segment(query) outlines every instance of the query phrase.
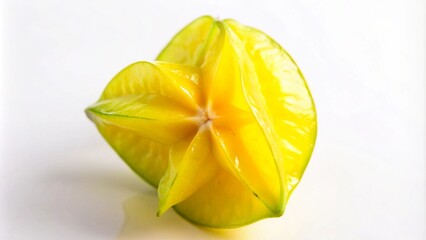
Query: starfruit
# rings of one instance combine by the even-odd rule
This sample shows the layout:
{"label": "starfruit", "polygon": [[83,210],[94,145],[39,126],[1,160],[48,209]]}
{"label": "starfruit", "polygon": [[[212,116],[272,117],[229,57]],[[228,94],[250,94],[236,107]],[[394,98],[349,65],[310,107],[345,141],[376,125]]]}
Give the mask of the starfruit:
{"label": "starfruit", "polygon": [[153,62],[136,62],[125,68],[112,79],[97,102],[86,109],[86,113],[106,140],[134,172],[158,189],[159,204],[158,216],[173,207],[177,213],[193,223],[210,227],[227,228],[242,226],[264,218],[281,216],[292,192],[299,182],[309,161],[315,143],[317,123],[314,103],[301,71],[287,52],[277,43],[263,32],[231,20],[218,21],[207,15],[195,20],[177,34]]}

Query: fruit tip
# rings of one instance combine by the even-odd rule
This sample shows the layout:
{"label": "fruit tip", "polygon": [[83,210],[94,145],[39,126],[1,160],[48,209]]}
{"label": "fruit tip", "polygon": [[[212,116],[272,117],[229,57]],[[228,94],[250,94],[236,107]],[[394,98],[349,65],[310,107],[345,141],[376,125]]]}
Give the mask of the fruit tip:
{"label": "fruit tip", "polygon": [[161,217],[167,210],[168,208],[163,207],[165,206],[160,206],[157,210],[156,215],[157,217]]}
{"label": "fruit tip", "polygon": [[159,217],[161,216],[171,207],[167,203],[166,199],[160,199],[156,214],[158,218]]}
{"label": "fruit tip", "polygon": [[95,112],[94,112],[92,107],[90,106],[88,107],[84,110],[85,115],[92,121],[96,123],[96,121]]}
{"label": "fruit tip", "polygon": [[274,208],[270,209],[273,217],[280,217],[284,214],[285,210],[285,207],[283,203],[282,206],[281,204],[278,208]]}
{"label": "fruit tip", "polygon": [[86,116],[90,119],[91,119],[91,114],[92,116],[90,109],[91,111],[90,107],[88,107],[84,109],[84,112]]}

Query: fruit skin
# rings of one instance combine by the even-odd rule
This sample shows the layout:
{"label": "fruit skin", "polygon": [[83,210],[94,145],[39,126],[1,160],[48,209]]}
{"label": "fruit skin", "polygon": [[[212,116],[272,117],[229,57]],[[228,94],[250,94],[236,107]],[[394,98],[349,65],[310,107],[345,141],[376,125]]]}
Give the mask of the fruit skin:
{"label": "fruit skin", "polygon": [[216,228],[229,228],[242,226],[269,217],[282,216],[289,197],[299,182],[310,159],[315,142],[317,129],[315,107],[304,77],[290,55],[268,36],[260,31],[240,24],[233,20],[217,21],[207,15],[195,20],[177,34],[159,55],[156,62],[141,62],[130,65],[111,80],[98,102],[86,110],[87,115],[94,121],[102,135],[132,169],[153,186],[158,187],[160,203],[158,212],[159,216],[172,206],[179,215],[196,224]]}

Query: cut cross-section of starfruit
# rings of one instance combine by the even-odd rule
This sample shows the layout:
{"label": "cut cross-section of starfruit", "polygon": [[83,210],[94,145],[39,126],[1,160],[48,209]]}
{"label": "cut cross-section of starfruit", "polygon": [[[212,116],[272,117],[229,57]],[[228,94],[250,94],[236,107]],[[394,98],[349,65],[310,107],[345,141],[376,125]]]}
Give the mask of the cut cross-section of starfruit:
{"label": "cut cross-section of starfruit", "polygon": [[259,30],[242,25],[233,20],[219,21],[207,16],[195,20],[177,34],[153,62],[137,62],[125,68],[112,79],[97,102],[86,109],[86,113],[95,124],[106,140],[135,172],[158,189],[159,202],[158,216],[172,207],[182,216],[193,223],[210,227],[227,228],[242,226],[264,218],[281,216],[292,192],[299,182],[309,161],[315,142],[317,125],[314,103],[301,71],[287,52],[271,38]]}

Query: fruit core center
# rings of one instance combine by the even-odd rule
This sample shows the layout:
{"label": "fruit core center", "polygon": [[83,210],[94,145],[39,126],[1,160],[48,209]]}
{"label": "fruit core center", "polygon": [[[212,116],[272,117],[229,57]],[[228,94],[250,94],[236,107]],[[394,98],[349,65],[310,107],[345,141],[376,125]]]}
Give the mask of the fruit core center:
{"label": "fruit core center", "polygon": [[209,109],[200,109],[198,114],[199,116],[199,127],[210,127],[212,123],[212,122],[215,118],[215,116],[213,112]]}

